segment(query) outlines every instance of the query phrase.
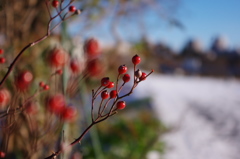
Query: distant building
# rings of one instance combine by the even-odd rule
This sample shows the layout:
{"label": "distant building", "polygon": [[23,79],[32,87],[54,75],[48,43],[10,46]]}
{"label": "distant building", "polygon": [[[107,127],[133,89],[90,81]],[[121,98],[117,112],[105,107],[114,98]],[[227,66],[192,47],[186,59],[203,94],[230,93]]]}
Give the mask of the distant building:
{"label": "distant building", "polygon": [[180,54],[180,56],[182,59],[182,66],[181,66],[184,71],[188,74],[199,74],[201,70],[202,62],[203,53],[203,49],[201,41],[196,39],[192,39],[190,40],[189,40],[183,49]]}
{"label": "distant building", "polygon": [[196,39],[191,39],[191,41],[190,39],[184,47],[182,51],[180,52],[181,56],[201,56],[201,55],[203,52],[202,42],[200,40]]}
{"label": "distant building", "polygon": [[220,54],[224,54],[228,52],[228,46],[227,39],[223,37],[219,36],[217,36],[214,40],[210,49],[210,51],[214,52],[212,53]]}

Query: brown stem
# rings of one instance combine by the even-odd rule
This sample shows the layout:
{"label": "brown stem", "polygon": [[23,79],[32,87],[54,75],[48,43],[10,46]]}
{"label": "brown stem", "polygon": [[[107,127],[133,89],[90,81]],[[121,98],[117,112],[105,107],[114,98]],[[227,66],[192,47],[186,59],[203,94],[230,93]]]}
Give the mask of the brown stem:
{"label": "brown stem", "polygon": [[[26,50],[31,47],[46,39],[46,38],[50,36],[52,30],[53,30],[65,20],[67,19],[62,19],[59,23],[52,28],[50,29],[51,22],[61,14],[63,10],[65,10],[72,2],[71,0],[68,5],[67,5],[53,17],[52,18],[50,14],[50,19],[48,23],[47,31],[46,35],[39,39],[31,43],[30,43],[23,48],[14,59],[8,68],[8,71],[7,72],[2,79],[0,83],[0,88],[5,81],[13,69],[14,66],[21,56],[25,51]],[[47,2],[46,3],[48,11],[49,13],[49,10]]]}
{"label": "brown stem", "polygon": [[97,120],[101,115],[100,114],[103,102],[104,99],[102,99],[99,106],[98,115]]}
{"label": "brown stem", "polygon": [[[93,123],[89,125],[85,130],[79,137],[80,138],[75,139],[71,144],[69,144],[67,148],[70,147],[71,147],[76,144],[80,142],[84,136],[92,127],[92,126],[96,124],[95,122],[91,122]],[[55,152],[51,155],[45,158],[46,159],[52,159],[59,155],[60,154],[65,150],[63,149],[59,149],[59,150]]]}
{"label": "brown stem", "polygon": [[111,99],[108,99],[103,108],[101,112],[100,111],[100,115],[101,117],[103,113],[106,108],[107,107],[110,100]]}

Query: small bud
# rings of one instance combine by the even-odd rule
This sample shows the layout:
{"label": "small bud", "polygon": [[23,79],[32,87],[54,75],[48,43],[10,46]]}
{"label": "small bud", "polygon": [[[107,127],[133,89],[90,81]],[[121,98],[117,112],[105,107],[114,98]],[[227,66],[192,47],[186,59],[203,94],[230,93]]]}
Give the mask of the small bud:
{"label": "small bud", "polygon": [[6,59],[4,57],[0,57],[0,63],[2,63],[2,64],[6,62]]}
{"label": "small bud", "polygon": [[47,84],[43,86],[44,91],[45,90],[49,90],[50,89],[49,84],[48,86]]}
{"label": "small bud", "polygon": [[45,83],[41,81],[40,83],[39,81],[39,86],[42,87],[46,86],[45,85]]}
{"label": "small bud", "polygon": [[79,9],[75,11],[76,16],[77,15],[81,14],[81,10]]}
{"label": "small bud", "polygon": [[135,71],[134,75],[135,73],[135,77],[140,78],[142,75],[142,71],[138,69],[139,70]]}
{"label": "small bud", "polygon": [[63,73],[62,69],[60,69],[56,71],[56,75],[57,74],[61,75]]}

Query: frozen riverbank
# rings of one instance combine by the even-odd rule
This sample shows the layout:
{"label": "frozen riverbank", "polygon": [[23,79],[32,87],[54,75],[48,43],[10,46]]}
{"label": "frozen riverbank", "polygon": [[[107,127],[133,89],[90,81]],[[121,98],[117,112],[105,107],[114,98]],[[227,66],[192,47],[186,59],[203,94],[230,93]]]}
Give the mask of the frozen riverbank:
{"label": "frozen riverbank", "polygon": [[193,77],[165,76],[159,75],[154,75],[149,77],[149,79],[140,85],[135,92],[137,97],[148,96],[152,97],[154,108],[157,114],[168,126],[173,127],[173,131],[165,136],[166,141],[168,146],[165,158],[170,159],[236,159],[240,158],[238,152],[240,148],[240,82],[234,79],[230,80],[209,78]]}

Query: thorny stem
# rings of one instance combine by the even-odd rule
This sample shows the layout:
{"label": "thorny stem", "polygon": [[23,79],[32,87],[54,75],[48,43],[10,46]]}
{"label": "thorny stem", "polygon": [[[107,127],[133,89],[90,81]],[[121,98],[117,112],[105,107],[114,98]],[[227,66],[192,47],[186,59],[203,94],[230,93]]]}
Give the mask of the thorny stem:
{"label": "thorny stem", "polygon": [[119,94],[125,84],[125,81],[121,86],[118,91],[118,95]]}
{"label": "thorny stem", "polygon": [[100,114],[102,106],[103,100],[102,98],[99,108],[98,113],[98,117],[97,117],[98,119],[101,115]]}
{"label": "thorny stem", "polygon": [[[99,92],[96,91],[94,96],[95,98],[107,88],[108,87],[105,87],[103,88],[99,91],[98,89]],[[101,87],[100,86],[100,88],[101,88]]]}
{"label": "thorny stem", "polygon": [[92,127],[96,124],[105,120],[111,116],[117,113],[115,113],[115,112],[113,113],[108,115],[103,118],[100,119],[92,122],[83,132],[80,136],[71,143],[64,149],[63,148],[58,150],[58,151],[55,152],[51,155],[45,158],[46,159],[53,159],[60,154],[63,153],[64,150],[73,146],[77,144],[78,143],[80,143],[82,139]]}
{"label": "thorny stem", "polygon": [[2,86],[2,85],[5,81],[9,75],[12,71],[14,67],[14,66],[24,52],[29,48],[35,45],[44,40],[50,36],[52,31],[64,21],[70,17],[72,16],[70,16],[66,18],[65,18],[67,14],[66,13],[62,20],[61,21],[53,27],[51,28],[50,29],[51,23],[52,21],[59,16],[60,16],[64,9],[65,10],[69,5],[70,7],[70,5],[73,1],[71,0],[65,7],[58,12],[55,16],[51,17],[50,10],[49,12],[48,2],[46,2],[47,8],[50,18],[49,23],[48,21],[47,31],[46,35],[45,35],[37,40],[31,43],[30,43],[23,48],[14,59],[8,68],[7,72],[6,73],[2,79],[0,83],[0,86]]}
{"label": "thorny stem", "polygon": [[94,106],[94,98],[95,100],[94,95],[94,90],[92,90],[92,100],[91,113],[92,123],[94,120],[93,108]]}
{"label": "thorny stem", "polygon": [[110,100],[111,99],[108,99],[103,108],[101,112],[100,113],[100,114],[102,118],[102,114],[108,105],[108,104]]}
{"label": "thorny stem", "polygon": [[42,90],[38,90],[40,91],[37,91],[31,96],[26,99],[23,104],[17,107],[18,108],[10,109],[10,106],[7,110],[7,111],[2,113],[1,111],[0,114],[1,115],[0,118],[6,117],[7,115],[11,114],[15,115],[13,114],[17,114],[20,113],[26,109],[26,104],[30,101],[35,97],[40,94],[40,92],[44,91]]}
{"label": "thorny stem", "polygon": [[[120,75],[119,73],[117,77],[116,87],[116,91],[118,92],[118,83]],[[117,97],[118,97],[118,93],[117,92]]]}
{"label": "thorny stem", "polygon": [[[95,93],[93,92],[93,97],[96,97],[97,92],[97,93],[102,86],[101,86],[97,89]],[[94,91],[94,90],[93,90]]]}
{"label": "thorny stem", "polygon": [[50,19],[51,17],[52,19],[51,15],[48,5],[49,1],[45,1],[45,4],[47,8]]}

